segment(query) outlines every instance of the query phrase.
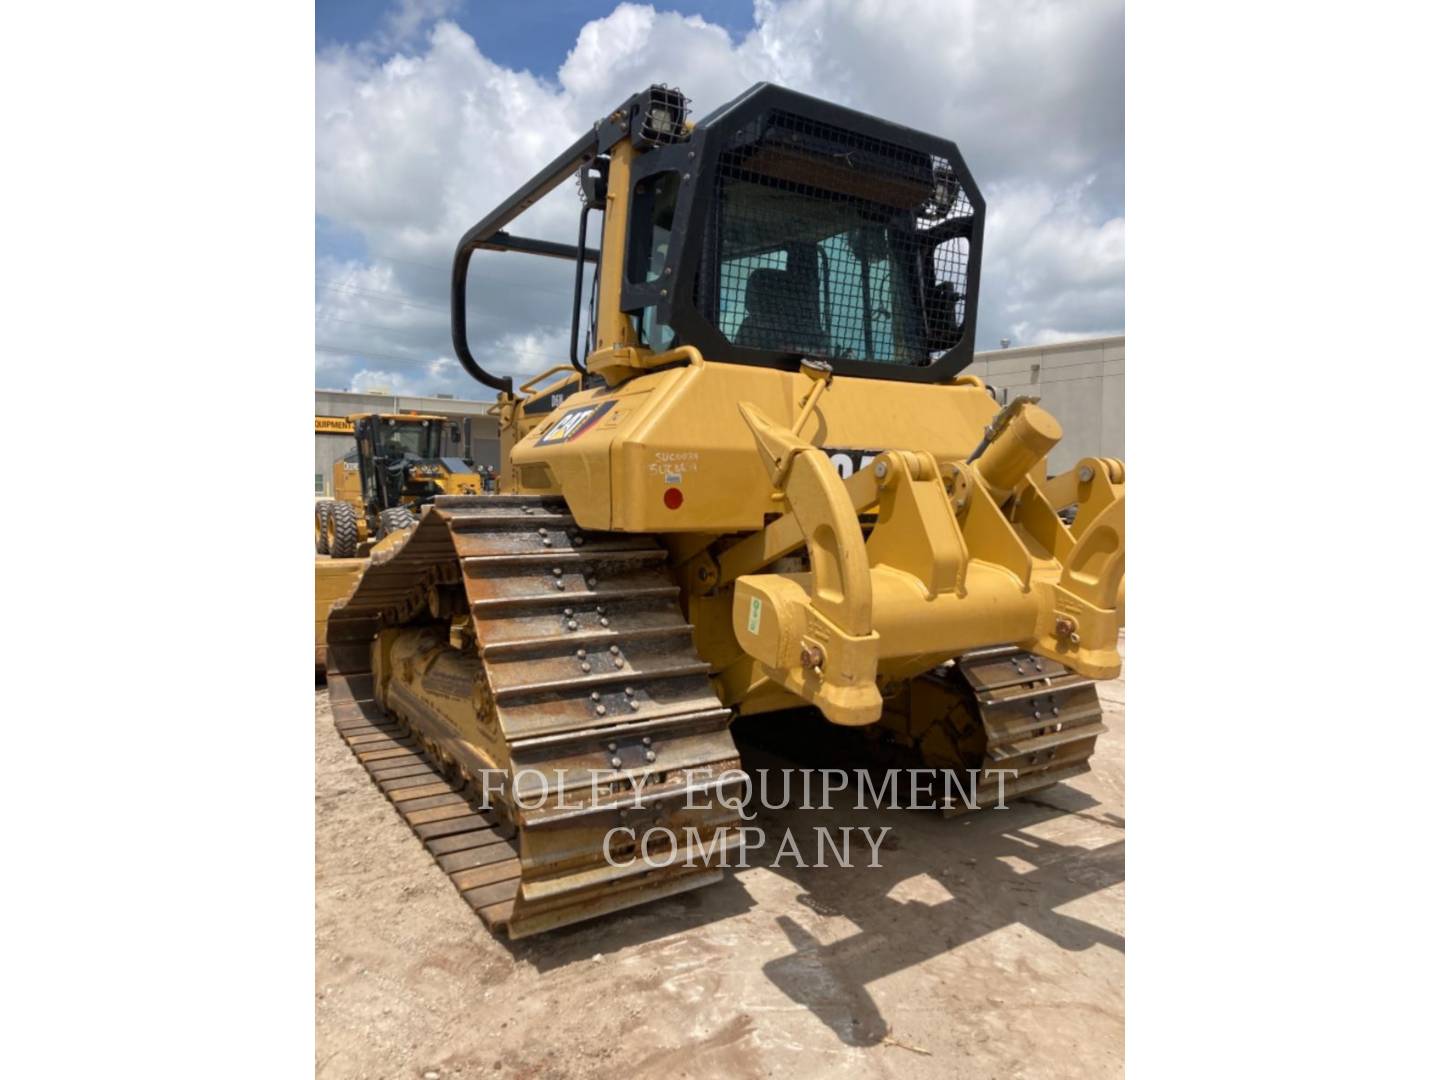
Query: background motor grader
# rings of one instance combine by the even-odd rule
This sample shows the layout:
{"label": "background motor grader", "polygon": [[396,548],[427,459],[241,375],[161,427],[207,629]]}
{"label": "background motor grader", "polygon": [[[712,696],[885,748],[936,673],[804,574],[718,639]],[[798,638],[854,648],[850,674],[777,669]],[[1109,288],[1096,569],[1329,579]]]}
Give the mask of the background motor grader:
{"label": "background motor grader", "polygon": [[446,433],[459,440],[448,417],[409,413],[401,414],[355,414],[348,417],[356,436],[356,447],[332,465],[332,498],[315,500],[315,599],[316,625],[315,658],[317,673],[325,666],[325,627],[332,604],[348,595],[365,564],[365,558],[379,539],[413,526],[420,508],[439,494],[474,494],[486,489],[471,460],[445,455]]}
{"label": "background motor grader", "polygon": [[[957,811],[1019,795],[1083,772],[1102,727],[1093,680],[1115,676],[1124,559],[1123,466],[1093,457],[1052,478],[1044,466],[1061,428],[1030,398],[999,408],[980,380],[962,372],[973,357],[985,202],[954,143],[763,83],[692,125],[680,92],[656,86],[630,97],[462,238],[452,274],[452,333],[459,362],[500,397],[503,493],[435,498],[413,529],[375,552],[351,595],[328,618],[329,676],[336,727],[483,921],[519,937],[718,880],[717,860],[740,842],[734,795],[744,787],[728,725],[738,712],[778,726],[821,715],[834,742],[857,741],[867,765],[911,765],[971,779],[944,798]],[[477,363],[466,334],[466,276],[475,249],[534,254],[575,263],[570,368],[560,383],[515,385]],[[511,235],[504,228],[527,207],[578,172],[583,197],[575,246]],[[593,279],[592,318],[581,327],[582,290]],[[587,247],[588,217],[601,213],[598,249]]]}
{"label": "background motor grader", "polygon": [[419,508],[440,494],[476,494],[485,490],[480,476],[471,460],[445,454],[446,436],[452,422],[442,416],[415,414],[355,414],[348,418],[355,428],[356,448],[333,464],[333,498],[315,501],[315,545],[317,554],[344,559],[366,554],[375,541],[388,534],[414,525]]}

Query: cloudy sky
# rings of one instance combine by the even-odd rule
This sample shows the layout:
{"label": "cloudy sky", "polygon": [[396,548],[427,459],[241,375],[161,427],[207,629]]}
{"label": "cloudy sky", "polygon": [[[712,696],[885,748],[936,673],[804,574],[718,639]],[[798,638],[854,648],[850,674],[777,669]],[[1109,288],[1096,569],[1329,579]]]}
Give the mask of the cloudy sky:
{"label": "cloudy sky", "polygon": [[[978,347],[995,348],[1003,336],[1020,346],[1123,331],[1124,225],[1123,4],[1115,0],[847,0],[676,0],[656,6],[588,0],[322,0],[317,5],[316,112],[316,386],[490,398],[454,361],[448,333],[448,274],[455,243],[465,230],[617,103],[653,81],[681,87],[697,119],[757,81],[772,81],[956,140],[988,201]],[[470,338],[478,359],[491,370],[524,375],[566,360],[571,270],[558,261],[480,251],[470,274]],[[573,185],[564,185],[513,225],[514,232],[573,242],[579,203]]]}

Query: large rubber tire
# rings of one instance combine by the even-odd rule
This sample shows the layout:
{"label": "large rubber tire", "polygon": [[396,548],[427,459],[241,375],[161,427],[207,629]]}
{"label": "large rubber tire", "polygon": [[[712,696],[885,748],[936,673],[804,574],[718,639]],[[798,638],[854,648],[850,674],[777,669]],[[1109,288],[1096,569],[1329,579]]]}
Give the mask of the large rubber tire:
{"label": "large rubber tire", "polygon": [[358,540],[358,533],[354,509],[350,504],[342,501],[336,501],[330,506],[327,529],[329,552],[333,558],[349,558],[355,556]]}
{"label": "large rubber tire", "polygon": [[394,507],[381,512],[379,516],[380,535],[382,538],[396,532],[415,527],[416,521],[407,507]]}
{"label": "large rubber tire", "polygon": [[328,522],[331,503],[327,501],[318,501],[315,506],[315,549],[317,554],[325,555],[329,553]]}

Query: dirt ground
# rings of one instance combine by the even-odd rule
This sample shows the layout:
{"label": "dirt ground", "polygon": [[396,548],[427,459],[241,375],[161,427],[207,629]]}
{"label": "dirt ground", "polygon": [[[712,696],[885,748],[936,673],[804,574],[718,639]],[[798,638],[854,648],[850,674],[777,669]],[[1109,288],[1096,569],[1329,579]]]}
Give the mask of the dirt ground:
{"label": "dirt ground", "polygon": [[[526,1077],[1099,1077],[1120,1075],[1123,1066],[1124,886],[1124,679],[1101,686],[1107,726],[1089,774],[998,810],[952,819],[907,810],[761,811],[771,842],[720,884],[514,944],[490,935],[333,732],[326,691],[316,692],[316,1070],[323,1078]],[[892,827],[878,868],[769,867],[786,826],[803,845],[819,823]],[[786,765],[746,746],[743,729],[737,733],[746,767]]]}

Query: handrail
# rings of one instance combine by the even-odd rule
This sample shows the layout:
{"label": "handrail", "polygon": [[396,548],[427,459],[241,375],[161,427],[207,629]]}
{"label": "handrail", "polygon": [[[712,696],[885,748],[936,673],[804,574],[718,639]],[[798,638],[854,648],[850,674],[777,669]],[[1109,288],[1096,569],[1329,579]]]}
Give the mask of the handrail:
{"label": "handrail", "polygon": [[[473,356],[469,347],[466,314],[466,286],[471,258],[475,250],[493,246],[506,225],[580,169],[595,159],[600,151],[598,131],[592,130],[581,137],[491,213],[466,232],[457,246],[452,265],[451,294],[451,317],[452,343],[461,366],[475,379],[498,392],[513,394],[513,379],[508,376],[495,376],[484,370]],[[517,249],[527,246],[531,252],[541,254],[562,254],[563,245],[505,237],[500,244]],[[576,250],[577,257],[587,253]]]}
{"label": "handrail", "polygon": [[[579,333],[585,260],[579,258],[575,259],[575,271],[570,339],[569,361],[574,370],[583,376],[587,373],[579,358]],[[588,217],[592,208],[587,198],[581,208],[579,217],[578,236],[576,245],[577,251],[584,251],[586,247]]]}
{"label": "handrail", "polygon": [[550,376],[563,371],[568,375],[573,372],[569,364],[558,364],[534,376],[520,385],[518,393],[522,396],[529,394],[535,386]]}

